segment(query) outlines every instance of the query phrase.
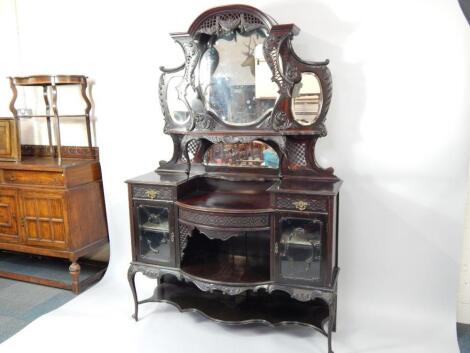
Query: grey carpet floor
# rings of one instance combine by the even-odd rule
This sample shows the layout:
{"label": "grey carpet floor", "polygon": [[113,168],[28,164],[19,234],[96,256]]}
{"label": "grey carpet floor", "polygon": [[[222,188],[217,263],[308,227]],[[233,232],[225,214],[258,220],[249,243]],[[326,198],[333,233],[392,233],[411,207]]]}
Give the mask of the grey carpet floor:
{"label": "grey carpet floor", "polygon": [[22,329],[31,322],[40,316],[61,306],[76,296],[72,292],[60,289],[7,279],[0,278],[0,343],[4,341]]}
{"label": "grey carpet floor", "polygon": [[458,323],[457,326],[457,333],[458,341],[461,353],[470,353],[470,324],[464,324]]}

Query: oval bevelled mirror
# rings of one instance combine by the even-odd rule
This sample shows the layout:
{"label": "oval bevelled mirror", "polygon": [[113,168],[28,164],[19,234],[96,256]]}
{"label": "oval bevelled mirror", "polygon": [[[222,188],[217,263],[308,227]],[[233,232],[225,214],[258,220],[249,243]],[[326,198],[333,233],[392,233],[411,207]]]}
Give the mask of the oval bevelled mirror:
{"label": "oval bevelled mirror", "polygon": [[225,124],[235,126],[247,126],[255,124],[270,115],[278,97],[278,86],[271,81],[272,73],[264,58],[263,49],[263,43],[266,38],[266,32],[261,29],[243,33],[238,29],[213,38],[209,40],[207,48],[201,57],[196,75],[201,96],[205,105],[205,109],[217,117]]}
{"label": "oval bevelled mirror", "polygon": [[175,124],[182,125],[188,122],[190,114],[185,104],[182,100],[178,98],[178,87],[183,79],[183,76],[173,76],[168,80],[167,87],[167,104],[169,113],[171,118]]}
{"label": "oval bevelled mirror", "polygon": [[322,103],[322,93],[320,81],[314,73],[310,72],[303,72],[300,81],[294,85],[292,97],[292,112],[295,120],[298,123],[305,126],[313,124],[320,114]]}

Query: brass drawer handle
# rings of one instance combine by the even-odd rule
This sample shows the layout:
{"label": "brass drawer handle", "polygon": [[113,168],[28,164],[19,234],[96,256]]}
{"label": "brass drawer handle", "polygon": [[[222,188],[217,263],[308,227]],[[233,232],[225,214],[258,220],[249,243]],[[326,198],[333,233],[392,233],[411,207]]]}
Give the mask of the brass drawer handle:
{"label": "brass drawer handle", "polygon": [[300,201],[296,201],[292,202],[296,209],[302,211],[306,210],[309,205],[309,203],[301,200]]}
{"label": "brass drawer handle", "polygon": [[145,193],[147,197],[151,199],[155,199],[158,195],[158,191],[156,190],[146,190],[146,192]]}

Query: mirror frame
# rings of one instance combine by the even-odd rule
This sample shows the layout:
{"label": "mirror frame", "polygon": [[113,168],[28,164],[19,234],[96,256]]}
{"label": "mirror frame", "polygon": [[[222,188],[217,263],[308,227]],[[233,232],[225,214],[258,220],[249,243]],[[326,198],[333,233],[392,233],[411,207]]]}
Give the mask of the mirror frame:
{"label": "mirror frame", "polygon": [[[326,135],[325,121],[332,95],[332,79],[328,66],[329,60],[319,61],[307,61],[300,58],[292,49],[292,39],[299,34],[299,28],[293,24],[278,24],[272,18],[256,8],[244,5],[230,5],[210,9],[197,17],[186,32],[171,33],[171,37],[180,45],[184,54],[184,63],[173,69],[161,68],[159,95],[162,110],[165,120],[164,132],[172,137],[174,147],[173,156],[168,162],[162,161],[158,170],[167,171],[184,171],[189,175],[192,164],[202,171],[207,170],[201,163],[201,157],[206,149],[213,143],[221,142],[228,143],[260,140],[269,144],[278,154],[280,159],[279,176],[335,178],[333,168],[323,168],[317,163],[314,152],[317,139]],[[263,44],[263,54],[272,75],[271,80],[277,85],[279,94],[271,114],[267,114],[250,124],[241,126],[224,123],[205,108],[196,85],[195,71],[208,45],[208,40],[214,36],[236,30],[249,32],[261,28],[266,31],[267,37]],[[292,110],[294,85],[300,81],[304,72],[315,74],[320,84],[322,95],[322,103],[319,115],[311,125],[303,125],[297,122]],[[185,124],[177,124],[172,120],[167,101],[167,88],[170,77],[175,74],[182,75],[183,79],[178,87],[178,93],[189,112],[190,117]],[[196,157],[192,159],[188,154],[188,145],[194,141],[199,141],[201,147]],[[185,94],[187,89],[193,89],[198,95],[190,103]]]}
{"label": "mirror frame", "polygon": [[[175,69],[169,69],[161,68],[162,73],[160,81],[160,100],[166,123],[165,132],[200,131],[208,130],[212,131],[243,130],[285,131],[308,130],[323,137],[326,133],[323,123],[331,98],[331,76],[327,66],[328,60],[320,62],[310,62],[300,59],[292,49],[291,39],[300,32],[294,24],[279,25],[270,17],[253,7],[240,5],[234,5],[216,8],[205,12],[197,18],[190,27],[187,33],[174,33],[170,35],[181,47],[185,57],[184,63]],[[262,28],[267,34],[263,47],[264,56],[272,74],[272,80],[278,85],[278,96],[271,112],[257,118],[252,123],[242,124],[229,124],[209,109],[205,109],[195,77],[198,68],[202,57],[208,47],[208,41],[235,30],[245,33]],[[300,81],[302,72],[311,72],[316,75],[320,83],[323,96],[321,110],[314,123],[310,125],[302,125],[296,121],[292,111],[292,92],[294,85]],[[179,94],[187,108],[190,116],[187,123],[179,124],[172,120],[167,101],[167,87],[170,74],[182,70],[183,80],[179,87]],[[200,102],[199,107],[192,106],[185,96],[185,91],[189,86],[196,91]]]}

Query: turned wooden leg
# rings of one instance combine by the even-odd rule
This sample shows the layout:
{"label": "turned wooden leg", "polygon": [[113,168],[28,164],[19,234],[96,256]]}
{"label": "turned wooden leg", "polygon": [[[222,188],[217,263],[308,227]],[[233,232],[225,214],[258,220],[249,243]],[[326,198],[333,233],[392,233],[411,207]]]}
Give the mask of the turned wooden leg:
{"label": "turned wooden leg", "polygon": [[69,271],[71,276],[72,284],[72,289],[73,293],[78,294],[79,292],[79,277],[81,268],[79,264],[75,261],[73,261],[69,267]]}
{"label": "turned wooden leg", "polygon": [[135,276],[137,272],[135,266],[131,264],[128,270],[128,277],[129,285],[130,285],[134,301],[134,314],[131,316],[136,320],[134,321],[138,321],[138,301],[136,289],[135,284]]}

